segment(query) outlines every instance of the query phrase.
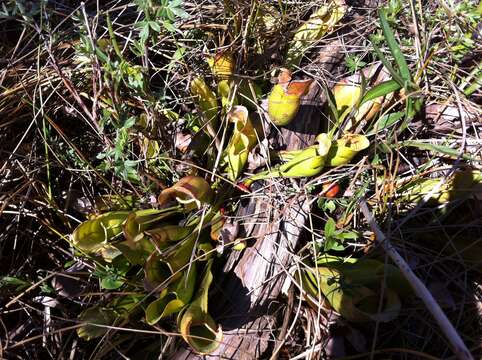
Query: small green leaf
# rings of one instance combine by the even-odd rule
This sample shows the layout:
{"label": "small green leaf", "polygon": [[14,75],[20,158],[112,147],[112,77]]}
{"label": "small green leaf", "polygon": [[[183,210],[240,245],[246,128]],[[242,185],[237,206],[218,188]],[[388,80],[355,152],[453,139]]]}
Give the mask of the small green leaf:
{"label": "small green leaf", "polygon": [[323,197],[320,197],[318,200],[318,207],[324,211],[331,213],[336,209],[336,205],[334,201],[332,200],[328,200]]}
{"label": "small green leaf", "polygon": [[144,45],[146,42],[149,36],[149,25],[147,22],[142,28],[139,34],[141,44]]}
{"label": "small green leaf", "polygon": [[345,64],[348,69],[351,73],[354,73],[359,69],[367,65],[366,62],[362,61],[360,57],[356,55],[350,54],[346,56],[345,60]]}
{"label": "small green leaf", "polygon": [[126,129],[132,128],[135,125],[136,121],[136,117],[132,116],[127,119],[123,125],[123,128]]}
{"label": "small green leaf", "polygon": [[337,238],[333,237],[329,237],[328,239],[327,237],[324,243],[324,251],[327,252],[331,250],[338,251],[342,251],[346,248],[340,242]]}
{"label": "small green leaf", "polygon": [[387,114],[380,118],[376,123],[372,130],[367,133],[367,136],[374,135],[378,132],[390,127],[401,119],[405,116],[404,112],[395,112],[393,113]]}
{"label": "small green leaf", "polygon": [[174,13],[171,8],[166,8],[165,11],[165,17],[172,22],[174,22],[176,19],[176,17]]}
{"label": "small green leaf", "polygon": [[163,21],[163,24],[166,29],[171,32],[176,32],[177,29],[171,22],[167,21]]}
{"label": "small green leaf", "polygon": [[375,86],[368,91],[366,93],[360,103],[360,105],[369,101],[377,98],[381,96],[385,96],[400,89],[401,89],[401,86],[397,81],[393,80],[389,80],[381,83]]}
{"label": "small green leaf", "polygon": [[328,200],[330,201],[326,201],[325,208],[327,210],[331,213],[336,209],[336,205],[334,201],[332,200]]}
{"label": "small green leaf", "polygon": [[110,290],[114,290],[120,288],[124,283],[124,281],[114,274],[110,274],[100,280],[100,285],[102,289]]}
{"label": "small green leaf", "polygon": [[[184,19],[189,17],[189,14],[180,7],[176,6],[177,7],[171,6],[171,10],[174,14],[176,16],[179,18]],[[172,3],[171,4],[172,6]]]}
{"label": "small green leaf", "polygon": [[336,229],[336,225],[335,221],[331,218],[328,218],[324,228],[324,236],[327,238],[332,237],[335,233]]}
{"label": "small green leaf", "polygon": [[335,236],[336,238],[346,240],[354,240],[359,238],[359,234],[357,232],[351,231],[339,231]]}
{"label": "small green leaf", "polygon": [[155,21],[149,21],[149,25],[151,29],[158,33],[162,30],[161,29],[159,23]]}
{"label": "small green leaf", "polygon": [[117,289],[124,284],[124,277],[130,267],[128,260],[123,256],[118,256],[113,259],[111,264],[104,266],[98,264],[94,273],[100,280],[101,288],[110,290]]}
{"label": "small green leaf", "polygon": [[168,72],[172,70],[175,65],[181,60],[182,60],[184,55],[186,51],[186,48],[182,47],[179,47],[174,53],[172,57],[171,56],[171,60],[169,63],[167,70]]}

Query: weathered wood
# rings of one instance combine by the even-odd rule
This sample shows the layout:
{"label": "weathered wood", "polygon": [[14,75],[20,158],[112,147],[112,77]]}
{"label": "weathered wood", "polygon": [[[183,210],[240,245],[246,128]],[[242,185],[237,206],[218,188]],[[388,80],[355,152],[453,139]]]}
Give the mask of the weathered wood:
{"label": "weathered wood", "polygon": [[[275,312],[278,307],[276,301],[280,294],[282,286],[292,259],[292,253],[296,247],[309,210],[309,205],[302,193],[289,196],[281,194],[274,183],[264,184],[262,191],[246,199],[246,204],[241,203],[237,216],[240,220],[241,229],[256,242],[241,253],[232,252],[223,269],[224,280],[215,284],[214,295],[210,300],[210,311],[223,328],[224,334],[223,342],[216,352],[202,358],[209,359],[231,359],[248,360],[260,358],[267,349],[275,347],[277,318]],[[299,149],[312,144],[316,135],[323,131],[327,122],[323,114],[323,98],[319,84],[314,84],[305,98],[295,119],[287,127],[272,131],[270,141],[274,148],[290,149]],[[318,61],[325,71],[330,71],[339,60],[340,47],[337,41],[334,45],[327,47],[326,52]],[[179,360],[200,358],[188,349],[183,349],[173,357]],[[283,181],[285,185],[290,184],[289,180],[274,180]]]}

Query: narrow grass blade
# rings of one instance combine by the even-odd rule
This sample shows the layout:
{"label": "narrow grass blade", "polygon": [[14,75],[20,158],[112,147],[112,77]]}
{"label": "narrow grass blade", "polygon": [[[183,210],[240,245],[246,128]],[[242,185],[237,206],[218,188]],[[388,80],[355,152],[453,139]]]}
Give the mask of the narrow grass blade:
{"label": "narrow grass blade", "polygon": [[[415,147],[421,150],[425,150],[450,156],[451,157],[458,157],[460,154],[458,149],[453,149],[447,146],[443,145],[432,144],[424,142],[413,140],[408,140],[410,141],[405,141],[400,144],[404,147]],[[463,153],[462,158],[466,160],[473,160],[471,161],[478,160],[473,157]]]}
{"label": "narrow grass blade", "polygon": [[116,54],[119,58],[119,59],[123,59],[123,57],[118,44],[113,28],[111,20],[109,14],[107,14],[106,18],[108,29],[109,36],[113,47]]}
{"label": "narrow grass blade", "polygon": [[[471,95],[479,89],[482,85],[482,61],[478,66],[474,68],[474,69],[468,77],[469,78],[473,77],[474,78],[472,83],[467,87],[463,90],[463,91],[466,96],[470,96]],[[467,77],[466,80],[467,82]]]}
{"label": "narrow grass blade", "polygon": [[323,89],[326,95],[328,107],[334,122],[333,127],[330,131],[330,136],[332,136],[337,129],[340,124],[340,119],[337,108],[336,101],[335,97],[332,91],[325,85],[323,85]]}
{"label": "narrow grass blade", "polygon": [[405,58],[396,40],[392,30],[389,25],[387,20],[386,9],[380,9],[379,12],[380,22],[383,34],[389,48],[398,66],[398,68],[402,77],[407,83],[411,82],[411,73]]}
{"label": "narrow grass blade", "polygon": [[393,67],[389,61],[388,61],[379,48],[375,43],[372,38],[371,40],[373,48],[377,56],[391,75],[395,81],[397,81],[400,85],[400,87],[405,87],[405,82],[403,78]]}

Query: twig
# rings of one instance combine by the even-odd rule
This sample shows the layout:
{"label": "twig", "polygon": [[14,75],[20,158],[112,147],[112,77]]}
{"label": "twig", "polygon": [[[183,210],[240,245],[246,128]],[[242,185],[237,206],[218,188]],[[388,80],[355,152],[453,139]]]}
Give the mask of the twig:
{"label": "twig", "polygon": [[37,282],[33,284],[24,291],[16,296],[10,301],[5,305],[4,309],[6,309],[8,308],[26,294],[32,290],[36,288],[43,283],[55,275],[56,275],[56,273],[52,273],[43,278]]}
{"label": "twig", "polygon": [[397,251],[390,243],[381,230],[376,222],[372,213],[368,208],[366,200],[363,197],[360,202],[360,209],[376,236],[376,240],[399,268],[402,273],[410,284],[416,294],[423,302],[438,324],[445,335],[448,341],[452,346],[454,352],[459,359],[464,359],[468,360],[473,358],[470,352],[452,324],[423,282],[418,278],[407,263]]}
{"label": "twig", "polygon": [[283,322],[279,334],[278,339],[278,344],[272,354],[269,360],[277,360],[279,356],[279,352],[285,343],[287,338],[287,335],[291,332],[288,329],[289,321],[291,317],[291,313],[293,309],[294,303],[294,288],[290,286],[288,296],[288,303],[287,307],[285,311]]}

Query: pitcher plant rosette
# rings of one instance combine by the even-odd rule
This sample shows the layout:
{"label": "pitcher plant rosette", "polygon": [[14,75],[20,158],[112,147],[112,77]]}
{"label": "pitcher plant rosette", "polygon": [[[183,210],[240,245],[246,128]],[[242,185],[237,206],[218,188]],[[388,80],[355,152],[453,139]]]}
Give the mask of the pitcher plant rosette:
{"label": "pitcher plant rosette", "polygon": [[[217,348],[222,337],[222,330],[208,313],[208,293],[212,278],[211,272],[213,251],[210,224],[219,211],[219,207],[213,204],[215,194],[208,182],[203,177],[189,176],[181,179],[171,187],[164,189],[159,196],[158,203],[159,209],[145,209],[126,211],[115,211],[95,216],[79,225],[72,234],[71,241],[74,247],[96,259],[96,265],[100,270],[108,266],[113,267],[121,277],[117,282],[110,283],[111,290],[123,286],[138,294],[119,297],[105,305],[97,305],[87,309],[80,314],[79,319],[84,323],[77,330],[78,335],[87,340],[102,336],[108,332],[110,327],[118,325],[130,317],[138,317],[144,309],[146,322],[151,325],[178,313],[178,326],[184,340],[199,354],[208,354]],[[127,277],[139,265],[143,267],[143,272]],[[207,213],[201,214],[197,212],[203,208],[207,208]],[[106,252],[106,248],[116,250]]]}

